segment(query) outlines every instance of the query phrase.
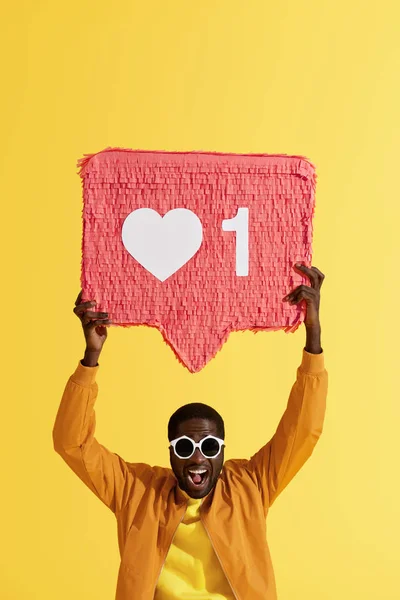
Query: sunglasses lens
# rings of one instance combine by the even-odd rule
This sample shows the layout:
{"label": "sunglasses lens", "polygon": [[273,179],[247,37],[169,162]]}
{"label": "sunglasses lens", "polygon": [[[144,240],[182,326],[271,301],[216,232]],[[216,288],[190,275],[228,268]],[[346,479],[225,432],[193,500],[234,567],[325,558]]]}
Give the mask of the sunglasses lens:
{"label": "sunglasses lens", "polygon": [[188,439],[182,439],[177,442],[177,443],[175,447],[176,453],[181,457],[188,457],[192,454],[193,450],[193,443]]}
{"label": "sunglasses lens", "polygon": [[203,441],[202,446],[201,445],[202,451],[205,456],[210,458],[215,456],[218,454],[220,447],[218,441],[214,439],[210,438]]}

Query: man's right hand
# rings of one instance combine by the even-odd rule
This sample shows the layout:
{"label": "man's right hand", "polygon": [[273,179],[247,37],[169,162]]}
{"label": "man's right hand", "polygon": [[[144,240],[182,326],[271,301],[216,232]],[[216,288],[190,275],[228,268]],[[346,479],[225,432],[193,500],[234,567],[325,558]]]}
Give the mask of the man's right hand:
{"label": "man's right hand", "polygon": [[81,303],[82,290],[76,300],[73,312],[77,315],[81,322],[86,342],[85,358],[81,361],[83,365],[92,367],[97,365],[100,354],[104,343],[107,338],[107,329],[106,325],[112,324],[108,317],[108,313],[96,312],[91,310],[96,304],[95,300]]}

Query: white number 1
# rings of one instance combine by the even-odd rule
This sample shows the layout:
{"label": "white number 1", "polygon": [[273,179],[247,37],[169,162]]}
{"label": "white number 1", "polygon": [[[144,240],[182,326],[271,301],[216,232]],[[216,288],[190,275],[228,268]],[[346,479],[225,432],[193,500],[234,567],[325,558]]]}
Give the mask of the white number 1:
{"label": "white number 1", "polygon": [[232,231],[236,232],[236,276],[248,276],[249,268],[249,247],[248,218],[249,208],[239,208],[235,218],[223,220],[222,225],[223,231]]}

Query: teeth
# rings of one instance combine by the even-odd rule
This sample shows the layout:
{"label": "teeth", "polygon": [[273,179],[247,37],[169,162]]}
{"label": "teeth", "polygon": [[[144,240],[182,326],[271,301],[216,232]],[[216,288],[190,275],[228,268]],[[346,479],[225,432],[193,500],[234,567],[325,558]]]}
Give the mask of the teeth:
{"label": "teeth", "polygon": [[206,473],[208,471],[205,469],[203,470],[189,470],[189,473],[198,474]]}

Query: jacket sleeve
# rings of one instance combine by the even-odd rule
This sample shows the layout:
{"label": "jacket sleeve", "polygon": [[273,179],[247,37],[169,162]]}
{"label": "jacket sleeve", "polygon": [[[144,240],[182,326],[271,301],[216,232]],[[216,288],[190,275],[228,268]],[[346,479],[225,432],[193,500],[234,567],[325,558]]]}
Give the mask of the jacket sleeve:
{"label": "jacket sleeve", "polygon": [[324,365],[324,354],[311,354],[303,350],[302,362],[297,371],[297,378],[292,388],[286,409],[271,440],[249,459],[248,467],[256,476],[262,496],[264,508],[266,512],[278,496],[293,478],[310,456],[322,432],[325,413],[328,382],[328,375]]}
{"label": "jacket sleeve", "polygon": [[85,367],[80,362],[75,372],[69,379],[66,385],[58,411],[53,430],[53,437],[54,449],[58,453],[81,480],[115,513],[121,511],[130,496],[135,480],[135,475],[131,464],[130,466],[116,454],[112,453],[99,443],[94,436],[96,424],[94,406],[97,397],[98,387],[95,381],[98,367]]}

